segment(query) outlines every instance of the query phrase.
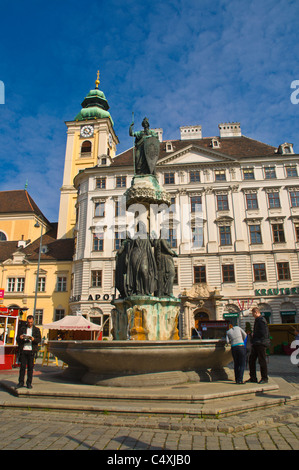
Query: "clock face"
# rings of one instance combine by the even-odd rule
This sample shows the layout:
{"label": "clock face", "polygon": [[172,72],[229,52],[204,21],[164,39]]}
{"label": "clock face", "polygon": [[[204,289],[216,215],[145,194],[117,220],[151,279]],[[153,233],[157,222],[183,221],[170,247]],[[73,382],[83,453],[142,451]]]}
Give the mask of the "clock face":
{"label": "clock face", "polygon": [[112,136],[113,135],[109,134],[108,142],[110,147],[112,146],[112,141],[113,143],[112,137]]}
{"label": "clock face", "polygon": [[84,137],[90,137],[92,136],[94,131],[93,126],[89,125],[88,125],[81,127],[81,136]]}

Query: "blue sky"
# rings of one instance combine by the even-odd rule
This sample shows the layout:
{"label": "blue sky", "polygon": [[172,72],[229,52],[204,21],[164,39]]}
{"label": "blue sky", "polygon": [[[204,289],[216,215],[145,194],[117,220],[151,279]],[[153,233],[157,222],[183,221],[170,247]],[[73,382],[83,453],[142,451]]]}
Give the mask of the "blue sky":
{"label": "blue sky", "polygon": [[299,2],[295,0],[167,0],[163,1],[135,0],[91,0],[84,2],[77,0],[53,0],[46,2],[39,0],[0,0],[0,80],[5,84],[5,104],[0,104],[0,142],[1,190],[23,189],[28,179],[28,191],[50,221],[57,221],[63,172],[66,137],[65,121],[72,120],[81,108],[81,103],[88,92],[94,85],[97,70],[100,69],[100,88],[106,95],[119,140],[118,154],[133,144],[128,132],[133,110],[137,130],[145,114],[149,119],[151,127],[162,127],[164,139],[179,139],[179,126],[201,124],[204,137],[217,135],[219,122],[240,121],[243,135],[277,146],[285,142],[293,142],[295,151],[299,153],[299,106],[291,103],[291,82],[299,79]]}

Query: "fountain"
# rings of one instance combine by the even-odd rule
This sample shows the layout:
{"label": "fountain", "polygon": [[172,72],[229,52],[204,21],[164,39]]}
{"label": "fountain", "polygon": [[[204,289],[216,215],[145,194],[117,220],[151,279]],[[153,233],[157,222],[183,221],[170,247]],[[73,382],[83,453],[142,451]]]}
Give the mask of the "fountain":
{"label": "fountain", "polygon": [[50,351],[69,365],[66,372],[69,376],[79,378],[83,383],[97,385],[132,387],[170,385],[203,380],[213,380],[223,376],[224,368],[231,360],[231,350],[220,340],[187,341],[179,339],[178,322],[180,311],[180,299],[173,296],[173,283],[175,272],[173,257],[179,256],[171,249],[163,228],[158,235],[153,229],[153,207],[167,208],[170,204],[170,196],[159,184],[155,173],[160,147],[158,136],[149,126],[147,118],[142,121],[144,131],[133,133],[133,123],[130,127],[130,135],[135,137],[134,156],[134,175],[130,188],[125,192],[126,210],[139,215],[135,219],[134,234],[127,233],[116,256],[116,286],[120,297],[113,299],[112,324],[113,341],[50,341]]}

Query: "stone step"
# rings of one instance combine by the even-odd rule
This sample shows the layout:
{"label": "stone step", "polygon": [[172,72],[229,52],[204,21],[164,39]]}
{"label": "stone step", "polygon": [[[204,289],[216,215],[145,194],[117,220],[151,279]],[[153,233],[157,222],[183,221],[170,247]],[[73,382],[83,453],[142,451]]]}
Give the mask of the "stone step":
{"label": "stone step", "polygon": [[268,384],[249,384],[237,385],[232,382],[226,382],[191,384],[186,384],[181,386],[165,387],[158,389],[130,389],[93,386],[75,383],[64,383],[59,380],[59,375],[55,374],[51,377],[47,377],[48,381],[43,381],[41,376],[35,377],[33,389],[21,388],[16,391],[12,382],[6,378],[0,382],[1,388],[7,392],[1,392],[0,406],[5,407],[31,408],[63,410],[90,411],[104,413],[117,413],[165,415],[178,415],[195,416],[201,418],[218,418],[281,405],[293,400],[299,399],[299,391],[282,379],[279,385],[276,380],[270,379]]}

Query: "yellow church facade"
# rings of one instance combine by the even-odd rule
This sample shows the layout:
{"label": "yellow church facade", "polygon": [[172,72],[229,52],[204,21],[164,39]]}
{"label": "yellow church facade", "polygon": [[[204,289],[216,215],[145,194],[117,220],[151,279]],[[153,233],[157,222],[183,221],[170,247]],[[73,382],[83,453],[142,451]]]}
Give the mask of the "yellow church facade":
{"label": "yellow church facade", "polygon": [[76,175],[87,168],[109,165],[116,154],[116,147],[119,142],[114,130],[114,123],[108,110],[109,106],[104,93],[99,90],[99,72],[94,89],[90,90],[81,104],[82,108],[72,121],[66,121],[67,131],[64,172],[61,190],[58,224],[51,224],[44,215],[26,190],[0,191],[0,289],[4,289],[4,299],[0,301],[4,307],[20,308],[20,319],[25,320],[29,314],[34,314],[36,324],[40,326],[58,320],[70,313],[69,303],[72,290],[72,271],[74,247],[76,240],[77,206],[78,189],[74,188],[73,182]]}
{"label": "yellow church facade", "polygon": [[82,108],[73,121],[66,121],[67,131],[67,137],[63,183],[61,189],[58,230],[58,238],[73,238],[77,217],[76,207],[78,191],[74,187],[73,182],[76,175],[87,168],[105,166],[116,156],[116,147],[119,142],[118,138],[114,130],[114,124],[111,116],[108,111],[109,107],[108,102],[103,92],[98,89],[99,81],[99,77],[96,81],[95,89],[89,91],[81,105]]}

